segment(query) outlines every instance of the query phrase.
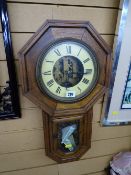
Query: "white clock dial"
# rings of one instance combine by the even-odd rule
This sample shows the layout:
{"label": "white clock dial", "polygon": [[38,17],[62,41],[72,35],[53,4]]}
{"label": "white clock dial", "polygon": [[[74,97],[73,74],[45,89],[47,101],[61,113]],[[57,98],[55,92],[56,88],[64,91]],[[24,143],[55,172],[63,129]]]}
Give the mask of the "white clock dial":
{"label": "white clock dial", "polygon": [[38,83],[42,91],[45,92],[51,97],[57,100],[59,100],[65,102],[75,101],[80,99],[84,97],[89,94],[89,93],[94,87],[96,83],[98,75],[98,68],[97,61],[95,55],[91,49],[87,45],[82,42],[78,40],[71,40],[67,39],[62,41],[57,41],[47,48],[47,50],[42,53],[38,60],[36,72]]}

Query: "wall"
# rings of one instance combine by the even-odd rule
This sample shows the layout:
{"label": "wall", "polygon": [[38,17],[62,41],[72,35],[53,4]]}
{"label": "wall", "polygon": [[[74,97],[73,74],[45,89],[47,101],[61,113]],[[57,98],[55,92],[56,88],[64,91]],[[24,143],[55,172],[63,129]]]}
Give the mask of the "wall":
{"label": "wall", "polygon": [[[100,127],[100,118],[102,107],[102,99],[97,102],[94,107],[94,112],[92,126],[93,126],[92,135],[92,147],[79,161],[63,164],[57,164],[56,162],[45,156],[44,148],[42,116],[40,108],[38,108],[21,94],[21,83],[19,77],[19,68],[17,54],[18,51],[33,34],[43,23],[47,19],[62,19],[85,20],[90,20],[99,33],[104,38],[112,49],[114,38],[118,36],[115,34],[116,22],[119,9],[119,0],[79,0],[14,0],[16,1],[8,0],[8,8],[10,20],[14,53],[18,76],[21,105],[22,118],[20,119],[4,121],[0,121],[0,175],[66,175],[85,175],[89,174],[96,175],[105,175],[104,169],[108,164],[113,155],[120,151],[131,149],[131,126],[111,127]],[[3,45],[1,29],[0,30],[0,87],[5,85],[4,81],[8,78],[6,63]]]}

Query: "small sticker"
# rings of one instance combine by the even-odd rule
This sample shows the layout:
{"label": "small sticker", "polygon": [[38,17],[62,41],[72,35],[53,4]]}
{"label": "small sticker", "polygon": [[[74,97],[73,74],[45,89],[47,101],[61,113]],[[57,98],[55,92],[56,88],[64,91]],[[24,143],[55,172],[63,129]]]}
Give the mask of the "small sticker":
{"label": "small sticker", "polygon": [[118,115],[120,113],[118,111],[114,111],[113,110],[112,115]]}
{"label": "small sticker", "polygon": [[70,91],[66,92],[66,97],[75,97],[75,92],[73,91]]}
{"label": "small sticker", "polygon": [[67,144],[66,143],[65,148],[72,148],[72,144]]}

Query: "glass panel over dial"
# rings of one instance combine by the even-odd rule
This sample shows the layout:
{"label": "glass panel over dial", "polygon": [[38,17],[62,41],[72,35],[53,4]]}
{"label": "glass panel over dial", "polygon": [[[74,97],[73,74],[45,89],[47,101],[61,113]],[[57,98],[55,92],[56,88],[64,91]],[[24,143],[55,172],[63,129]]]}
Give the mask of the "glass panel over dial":
{"label": "glass panel over dial", "polygon": [[37,65],[36,74],[36,79],[37,77],[38,84],[42,91],[46,92],[49,96],[57,100],[59,100],[65,102],[70,102],[75,101],[84,97],[89,94],[90,91],[92,90],[96,83],[98,75],[98,68],[97,61],[95,55],[91,49],[86,45],[82,42],[78,40],[64,40],[62,41],[58,41],[53,44],[45,51],[43,51],[42,55],[39,57]]}

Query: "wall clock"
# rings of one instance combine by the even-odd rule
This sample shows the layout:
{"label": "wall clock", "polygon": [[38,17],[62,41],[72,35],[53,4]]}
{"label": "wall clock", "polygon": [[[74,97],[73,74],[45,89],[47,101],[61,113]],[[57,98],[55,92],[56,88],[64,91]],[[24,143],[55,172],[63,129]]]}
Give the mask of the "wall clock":
{"label": "wall clock", "polygon": [[43,113],[44,134],[45,140],[45,151],[48,156],[60,163],[67,162],[79,159],[90,147],[91,143],[91,131],[92,125],[91,125],[93,114],[93,106],[98,99],[105,93],[107,92],[109,83],[111,59],[111,51],[105,42],[89,22],[77,21],[69,21],[47,20],[43,25],[23,47],[19,52],[21,77],[23,93],[27,97],[42,109]]}

